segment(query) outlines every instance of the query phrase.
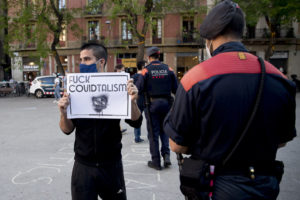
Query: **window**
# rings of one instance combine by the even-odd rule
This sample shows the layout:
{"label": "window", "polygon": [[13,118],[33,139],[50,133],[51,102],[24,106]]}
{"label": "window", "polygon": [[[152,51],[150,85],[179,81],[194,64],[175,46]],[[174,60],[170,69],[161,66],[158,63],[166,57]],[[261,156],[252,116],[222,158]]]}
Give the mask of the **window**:
{"label": "window", "polygon": [[54,84],[54,81],[55,77],[45,77],[47,78],[43,78],[39,79],[41,80],[41,83],[46,84]]}
{"label": "window", "polygon": [[88,32],[89,30],[88,34],[89,40],[99,40],[100,38],[99,22],[100,21],[89,21],[88,24]]}
{"label": "window", "polygon": [[152,37],[152,43],[155,44],[161,44],[162,42],[162,20],[160,19],[153,19]]}
{"label": "window", "polygon": [[29,48],[33,48],[35,47],[36,39],[36,25],[34,24],[28,24],[30,25],[25,25],[25,32],[26,36],[25,34],[27,40],[24,43],[25,46],[23,46]]}
{"label": "window", "polygon": [[185,17],[183,18],[182,29],[182,39],[185,44],[185,42],[188,43],[193,42],[194,40],[193,33],[194,35],[194,21],[193,17]]}
{"label": "window", "polygon": [[130,31],[127,23],[126,20],[122,20],[121,23],[121,29],[122,37],[122,41],[127,41],[128,43],[132,43],[132,35],[131,31]]}
{"label": "window", "polygon": [[256,28],[257,27],[248,25],[247,26],[246,38],[255,38],[255,34]]}
{"label": "window", "polygon": [[59,0],[59,9],[65,9],[66,7],[66,0]]}
{"label": "window", "polygon": [[102,10],[103,4],[100,3],[96,1],[92,0],[88,0],[88,6],[86,8],[86,13],[90,15],[92,15],[101,14],[102,12]]}

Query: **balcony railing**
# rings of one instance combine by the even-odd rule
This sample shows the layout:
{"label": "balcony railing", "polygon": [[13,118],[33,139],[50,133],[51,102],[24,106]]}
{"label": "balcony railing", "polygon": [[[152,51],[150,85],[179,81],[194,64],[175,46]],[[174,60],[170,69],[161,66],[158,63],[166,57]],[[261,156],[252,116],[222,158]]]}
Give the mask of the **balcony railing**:
{"label": "balcony railing", "polygon": [[86,14],[84,15],[100,15],[102,14],[103,6],[104,5],[100,5],[96,7],[91,7],[87,6],[85,9],[84,13]]}
{"label": "balcony railing", "polygon": [[22,42],[24,43],[19,43],[19,48],[22,49],[29,49],[36,48],[36,43],[28,43]]}
{"label": "balcony railing", "polygon": [[[245,35],[244,36],[245,39],[264,38],[270,38],[270,36],[271,34],[269,29],[267,28],[262,28],[258,29],[252,28],[251,29],[247,29],[247,31]],[[294,31],[294,29],[293,28],[283,29],[285,28],[278,30],[275,35],[276,38],[295,38]]]}

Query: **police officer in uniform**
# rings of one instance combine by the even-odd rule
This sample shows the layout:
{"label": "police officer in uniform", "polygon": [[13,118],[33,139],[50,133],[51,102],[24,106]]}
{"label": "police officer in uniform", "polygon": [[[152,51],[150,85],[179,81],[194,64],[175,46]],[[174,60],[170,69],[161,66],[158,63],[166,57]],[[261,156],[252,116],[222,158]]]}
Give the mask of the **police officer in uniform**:
{"label": "police officer in uniform", "polygon": [[[150,147],[150,151],[152,160],[148,162],[148,166],[157,170],[161,170],[161,161],[160,154],[164,160],[164,166],[167,167],[171,165],[170,158],[170,153],[168,136],[164,132],[162,127],[163,121],[171,106],[172,102],[172,98],[171,93],[175,94],[178,86],[176,77],[172,69],[168,67],[168,65],[164,64],[159,61],[159,57],[160,53],[158,47],[151,47],[146,50],[147,58],[150,64],[143,69],[142,76],[137,80],[136,84],[140,92],[146,94],[146,101],[151,104],[145,109],[145,113],[147,121],[148,136]],[[161,151],[159,151],[159,137],[162,145],[161,147]]]}
{"label": "police officer in uniform", "polygon": [[[268,62],[264,61],[266,70],[263,90],[259,106],[253,121],[241,142],[226,164],[222,165],[224,158],[236,143],[247,123],[254,106],[255,99],[257,95],[261,74],[261,67],[257,57],[249,53],[240,41],[243,35],[244,21],[244,15],[239,6],[233,2],[226,0],[216,5],[205,18],[200,28],[200,35],[206,39],[207,52],[213,56],[191,69],[182,79],[177,91],[175,101],[171,110],[165,118],[164,129],[170,140],[171,150],[177,153],[188,153],[195,159],[200,159],[216,166],[214,185],[211,198],[217,200],[276,199],[279,192],[280,175],[275,160],[278,148],[282,147],[296,136],[295,123],[295,85],[283,74]],[[208,193],[197,191],[198,199],[208,199]]]}

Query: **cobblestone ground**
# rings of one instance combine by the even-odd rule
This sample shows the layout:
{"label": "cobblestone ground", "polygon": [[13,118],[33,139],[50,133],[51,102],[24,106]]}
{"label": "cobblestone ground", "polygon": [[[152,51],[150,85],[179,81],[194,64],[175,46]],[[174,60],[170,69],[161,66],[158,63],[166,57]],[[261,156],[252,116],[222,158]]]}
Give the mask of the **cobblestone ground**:
{"label": "cobblestone ground", "polygon": [[[61,133],[58,126],[58,119],[59,115],[57,105],[51,102],[54,100],[50,98],[37,99],[33,97],[0,97],[0,185],[0,200],[66,200],[70,199],[70,179],[74,155],[73,150],[74,134],[67,136]],[[142,130],[142,136],[146,141],[139,144],[134,143],[133,129],[122,122],[122,128],[127,128],[127,131],[122,140],[123,146],[123,160],[127,191],[128,200],[177,200],[184,199],[179,190],[178,169],[174,152],[171,157],[172,166],[159,172],[147,167],[146,163],[150,158],[145,123],[143,123]],[[291,199],[295,200],[300,199],[300,159],[299,155],[300,151],[300,145],[299,136],[284,149],[279,150],[278,159],[283,160],[286,166],[286,170],[281,185],[281,192],[278,199],[283,200]],[[297,117],[297,127],[300,131],[300,123]],[[298,94],[296,102],[300,102],[300,97]],[[300,113],[299,106],[297,108],[297,114]]]}

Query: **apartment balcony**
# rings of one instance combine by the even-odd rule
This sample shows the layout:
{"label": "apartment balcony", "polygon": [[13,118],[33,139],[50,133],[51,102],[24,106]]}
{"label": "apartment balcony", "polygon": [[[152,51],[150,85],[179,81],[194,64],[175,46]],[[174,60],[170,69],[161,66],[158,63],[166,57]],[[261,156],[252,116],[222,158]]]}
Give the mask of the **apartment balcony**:
{"label": "apartment balcony", "polygon": [[21,49],[35,49],[36,47],[36,43],[31,42],[27,43],[29,42],[22,42],[18,44],[18,48]]}
{"label": "apartment balcony", "polygon": [[103,5],[100,5],[96,7],[92,7],[92,8],[87,6],[86,8],[85,6],[84,13],[85,17],[94,17],[100,15],[102,15],[103,11]]}
{"label": "apartment balcony", "polygon": [[[270,38],[271,34],[269,29],[267,28],[247,28],[247,31],[245,35],[244,34],[244,39],[251,39],[266,38]],[[295,38],[294,30],[293,28],[283,29],[285,28],[278,30],[275,33],[275,38]]]}

